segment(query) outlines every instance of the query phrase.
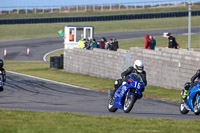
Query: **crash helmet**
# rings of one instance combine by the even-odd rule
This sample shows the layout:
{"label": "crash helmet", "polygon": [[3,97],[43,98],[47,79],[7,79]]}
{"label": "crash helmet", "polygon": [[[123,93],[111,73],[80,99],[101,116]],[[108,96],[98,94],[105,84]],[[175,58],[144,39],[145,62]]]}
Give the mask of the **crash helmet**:
{"label": "crash helmet", "polygon": [[137,60],[134,62],[134,66],[133,66],[136,71],[140,73],[142,73],[144,68],[144,64],[143,61],[139,60]]}
{"label": "crash helmet", "polygon": [[2,59],[0,59],[0,68],[2,68],[4,64],[4,63]]}

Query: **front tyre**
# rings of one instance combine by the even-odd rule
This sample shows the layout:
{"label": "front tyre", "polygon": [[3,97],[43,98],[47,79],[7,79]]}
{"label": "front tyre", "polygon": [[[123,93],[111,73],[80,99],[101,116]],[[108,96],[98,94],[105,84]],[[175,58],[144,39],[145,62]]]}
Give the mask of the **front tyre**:
{"label": "front tyre", "polygon": [[200,99],[199,101],[194,107],[194,113],[195,115],[199,115],[200,113]]}
{"label": "front tyre", "polygon": [[0,88],[0,92],[2,92],[4,89],[2,85]]}
{"label": "front tyre", "polygon": [[183,102],[181,102],[179,108],[180,113],[182,114],[186,114],[190,111],[185,108],[187,107],[185,107]]}
{"label": "front tyre", "polygon": [[107,107],[110,113],[111,112],[115,112],[119,109],[117,108],[115,108],[114,105],[113,100],[114,102],[114,97],[110,97],[108,101],[108,103]]}
{"label": "front tyre", "polygon": [[128,92],[126,92],[124,104],[124,111],[125,113],[129,113],[133,107],[136,100],[136,96],[134,95],[132,95],[128,96]]}

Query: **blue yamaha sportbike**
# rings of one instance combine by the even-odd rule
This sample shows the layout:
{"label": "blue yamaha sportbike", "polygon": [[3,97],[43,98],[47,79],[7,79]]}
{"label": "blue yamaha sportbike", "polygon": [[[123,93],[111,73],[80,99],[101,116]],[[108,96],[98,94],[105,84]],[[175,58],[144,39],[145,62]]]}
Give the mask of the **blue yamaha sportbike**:
{"label": "blue yamaha sportbike", "polygon": [[129,77],[128,81],[124,84],[119,87],[114,94],[115,95],[111,94],[114,92],[111,90],[109,90],[108,95],[109,100],[108,101],[108,105],[107,107],[110,112],[115,112],[119,109],[118,108],[123,110],[125,113],[129,113],[133,107],[137,99],[140,98],[142,89],[146,86],[145,85],[140,75],[136,74],[130,74]]}
{"label": "blue yamaha sportbike", "polygon": [[[190,110],[194,112],[195,115],[199,115],[200,113],[200,79],[198,79],[198,83],[197,81],[194,86],[191,88],[190,86],[187,96],[187,98],[184,102],[183,98],[180,104],[179,111],[180,109],[181,114],[187,114]],[[182,97],[184,93],[184,90],[182,90],[181,95]]]}

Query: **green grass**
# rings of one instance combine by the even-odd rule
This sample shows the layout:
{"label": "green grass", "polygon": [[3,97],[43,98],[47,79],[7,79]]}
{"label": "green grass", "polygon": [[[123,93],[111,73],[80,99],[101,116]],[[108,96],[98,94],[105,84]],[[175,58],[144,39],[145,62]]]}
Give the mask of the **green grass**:
{"label": "green grass", "polygon": [[130,133],[134,132],[139,133],[147,133],[145,132],[152,133],[158,132],[169,133],[186,133],[190,132],[191,133],[195,133],[199,132],[200,128],[198,124],[200,120],[178,120],[164,119],[142,118],[138,118],[122,116],[96,116],[92,115],[80,114],[61,112],[47,112],[15,110],[4,110],[0,109],[0,132],[3,133],[112,133],[117,133],[121,132],[126,133]]}
{"label": "green grass", "polygon": [[[98,90],[102,91],[107,92],[108,89],[112,89],[113,88],[114,80],[95,77],[94,77],[87,75],[75,74],[71,73],[61,70],[57,70],[49,69],[49,64],[45,64],[41,61],[42,62],[36,61],[38,62],[32,61],[27,62],[25,61],[19,61],[21,62],[15,61],[5,61],[5,69],[7,70],[14,71],[20,73],[27,74],[43,78],[57,81],[74,85]],[[159,99],[179,102],[180,100],[180,90],[175,90],[152,86],[147,86],[145,91],[144,93],[145,97]]]}
{"label": "green grass", "polygon": [[64,54],[64,50],[60,50],[56,51],[48,55],[47,54],[46,61],[50,62],[48,61],[50,61],[50,57],[55,56],[60,56],[60,54]]}
{"label": "green grass", "polygon": [[[95,33],[116,32],[125,31],[140,30],[161,29],[174,28],[178,28],[187,27],[188,23],[187,17],[182,17],[178,18],[170,18],[152,19],[132,20],[114,21],[92,22],[62,23],[38,24],[8,25],[0,25],[0,41],[30,38],[49,37],[58,36],[60,35],[56,32],[59,31],[57,30],[64,29],[65,24],[82,25],[93,25],[95,28]],[[195,16],[193,17],[192,18],[192,26],[195,27],[200,26],[200,18],[199,16]]]}
{"label": "green grass", "polygon": [[[140,9],[134,10],[136,9],[131,10],[117,11],[113,11],[97,12],[88,12],[90,11],[84,12],[79,12],[61,13],[48,13],[44,14],[40,13],[36,14],[31,13],[29,14],[16,14],[4,15],[0,15],[0,19],[17,18],[26,18],[43,17],[60,17],[77,16],[91,16],[106,15],[110,15],[123,14],[140,13],[145,13],[156,12],[160,12],[177,11],[184,11],[188,10],[188,7],[167,7],[165,8],[150,8]],[[199,10],[200,8],[199,4],[194,6],[192,6],[192,10]]]}

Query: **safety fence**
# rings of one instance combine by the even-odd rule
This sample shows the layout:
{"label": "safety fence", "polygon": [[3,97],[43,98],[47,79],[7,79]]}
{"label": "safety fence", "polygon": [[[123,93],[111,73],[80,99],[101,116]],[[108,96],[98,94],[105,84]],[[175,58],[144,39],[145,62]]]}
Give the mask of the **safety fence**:
{"label": "safety fence", "polygon": [[[178,12],[171,12],[153,13],[148,13],[132,14],[114,15],[95,16],[74,17],[63,17],[45,18],[37,18],[19,19],[0,19],[0,24],[23,24],[40,23],[53,23],[70,22],[77,22],[94,21],[105,21],[122,20],[139,19],[146,19],[159,18],[176,17],[181,17],[188,16],[188,11],[180,11]],[[200,10],[196,11],[192,11],[192,16],[199,16],[200,14]]]}
{"label": "safety fence", "polygon": [[[6,7],[0,7],[0,15],[19,14],[36,14],[55,13],[62,13],[81,12],[102,12],[113,11],[132,10],[144,9],[153,8],[160,8],[179,7],[184,7],[188,5],[188,0],[161,0],[159,1],[145,1],[126,3],[113,3],[109,4],[93,5],[74,5],[50,6],[24,6],[12,7],[14,6]],[[192,0],[192,5],[197,5],[199,4],[198,0]]]}

